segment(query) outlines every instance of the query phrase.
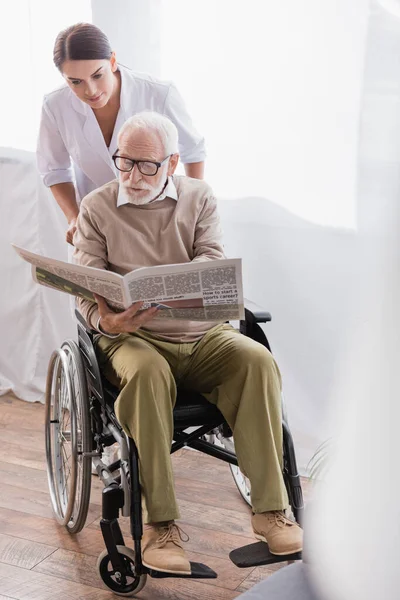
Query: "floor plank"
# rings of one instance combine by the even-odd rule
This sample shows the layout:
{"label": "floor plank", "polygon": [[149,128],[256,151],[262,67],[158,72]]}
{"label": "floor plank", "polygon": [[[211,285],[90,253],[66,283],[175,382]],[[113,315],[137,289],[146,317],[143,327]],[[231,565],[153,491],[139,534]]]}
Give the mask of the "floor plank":
{"label": "floor plank", "polygon": [[[199,482],[214,484],[216,481],[220,485],[225,485],[231,488],[233,481],[232,476],[228,464],[224,463],[206,455],[192,450],[185,449],[173,455],[173,465],[175,476],[180,478],[195,479]],[[199,455],[201,455],[201,460],[198,460]]]}
{"label": "floor plank", "polygon": [[15,397],[6,395],[8,396],[0,396],[0,426],[2,428],[8,425],[17,425],[19,431],[23,430],[40,429],[44,427],[44,405],[37,403],[25,402]]}
{"label": "floor plank", "polygon": [[0,501],[0,508],[7,508],[34,515],[46,517],[52,520],[53,516],[49,494],[46,488],[41,491],[35,491],[8,484],[2,486]]}
{"label": "floor plank", "polygon": [[24,466],[41,470],[45,470],[45,450],[41,446],[28,448],[22,444],[9,441],[0,444],[0,460],[16,466]]}
{"label": "floor plank", "polygon": [[[37,491],[19,486],[4,484],[1,489],[0,504],[0,508],[6,508],[50,519],[54,519],[47,484],[42,491]],[[91,503],[88,514],[88,521],[92,522],[101,515],[101,506],[96,504]]]}
{"label": "floor plank", "polygon": [[101,590],[52,576],[46,575],[29,570],[0,563],[0,589],[5,595],[17,600],[53,600],[58,597],[64,600],[115,600],[115,596],[110,592]]}
{"label": "floor plank", "polygon": [[182,524],[195,525],[204,529],[252,537],[253,533],[251,525],[251,509],[243,504],[241,511],[233,510],[219,507],[217,511],[211,506],[179,499],[179,505]]}
{"label": "floor plank", "polygon": [[39,492],[47,491],[47,475],[45,470],[28,467],[20,465],[16,466],[15,464],[0,460],[0,485],[6,485],[11,484],[15,487],[20,487]]}
{"label": "floor plank", "polygon": [[267,578],[277,571],[289,565],[287,562],[282,562],[271,565],[261,567],[257,567],[253,569],[239,585],[236,590],[242,593],[248,590],[261,581]]}
{"label": "floor plank", "polygon": [[0,534],[0,562],[28,569],[31,569],[47,558],[52,554],[57,551],[57,547],[34,542],[27,540],[9,536],[9,535]]}
{"label": "floor plank", "polygon": [[158,581],[154,579],[150,580],[140,595],[140,600],[232,600],[240,594],[237,592],[218,587],[217,585],[207,585],[206,583],[193,580],[180,578],[181,579],[166,579]]}
{"label": "floor plank", "polygon": [[[34,449],[40,450],[44,452],[44,425],[41,427],[32,429],[32,425],[30,428],[21,428],[17,441],[18,446],[25,448],[29,450]],[[0,426],[0,441],[2,445],[15,444],[16,442],[15,430],[16,424],[12,423],[5,426]]]}
{"label": "floor plank", "polygon": [[32,569],[33,571],[62,578],[92,587],[103,589],[107,589],[102,582],[99,576],[96,568],[97,556],[91,556],[86,554],[59,549],[45,560]]}
{"label": "floor plank", "polygon": [[46,543],[56,547],[78,552],[83,552],[97,557],[104,548],[104,543],[99,530],[94,530],[87,527],[78,534],[71,535],[53,519],[44,518],[14,510],[0,508],[0,531],[6,534],[35,542]]}
{"label": "floor plank", "polygon": [[175,486],[177,497],[179,497],[180,501],[184,500],[199,504],[204,504],[214,507],[219,505],[222,498],[224,508],[239,511],[243,510],[243,500],[237,490],[231,477],[229,484],[221,484],[220,481],[214,481],[213,486],[208,485],[205,490],[204,482],[194,478],[195,476],[193,470],[190,478],[181,476],[182,472],[180,468],[175,466]]}

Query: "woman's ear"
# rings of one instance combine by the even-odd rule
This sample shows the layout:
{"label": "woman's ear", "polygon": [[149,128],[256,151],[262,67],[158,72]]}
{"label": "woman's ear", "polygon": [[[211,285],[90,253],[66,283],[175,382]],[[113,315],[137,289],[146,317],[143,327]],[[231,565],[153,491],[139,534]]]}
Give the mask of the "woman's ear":
{"label": "woman's ear", "polygon": [[170,158],[168,166],[168,173],[167,171],[168,176],[172,176],[175,171],[177,167],[179,160],[179,154],[177,153],[175,154],[173,154]]}
{"label": "woman's ear", "polygon": [[115,52],[113,51],[111,55],[110,60],[111,68],[112,72],[115,72],[118,68],[118,66]]}

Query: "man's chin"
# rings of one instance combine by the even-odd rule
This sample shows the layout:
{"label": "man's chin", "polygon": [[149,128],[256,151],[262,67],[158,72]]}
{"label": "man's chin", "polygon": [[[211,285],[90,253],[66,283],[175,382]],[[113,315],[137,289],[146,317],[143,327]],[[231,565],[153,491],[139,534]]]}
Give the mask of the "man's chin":
{"label": "man's chin", "polygon": [[143,205],[148,203],[151,202],[152,198],[152,194],[147,193],[142,195],[133,193],[130,189],[129,191],[125,188],[124,187],[124,192],[128,201],[133,204],[138,205]]}

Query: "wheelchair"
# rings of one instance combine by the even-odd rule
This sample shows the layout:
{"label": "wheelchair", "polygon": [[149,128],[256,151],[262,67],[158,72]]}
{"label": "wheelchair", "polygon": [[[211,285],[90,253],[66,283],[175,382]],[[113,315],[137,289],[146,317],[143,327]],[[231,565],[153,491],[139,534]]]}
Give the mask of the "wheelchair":
{"label": "wheelchair", "polygon": [[[90,501],[92,462],[104,486],[102,493],[102,516],[100,524],[105,546],[97,561],[97,570],[104,584],[118,596],[134,596],[145,586],[147,576],[159,578],[180,576],[147,569],[141,562],[141,540],[143,531],[138,453],[134,440],[127,436],[117,421],[113,407],[119,391],[109,383],[101,373],[96,355],[96,339],[99,335],[88,328],[80,313],[76,311],[78,330],[78,342],[67,340],[52,354],[47,375],[45,414],[45,432],[47,473],[52,506],[56,520],[72,534],[80,532],[85,525]],[[250,503],[250,485],[238,467],[231,430],[216,406],[206,401],[201,395],[178,390],[177,401],[174,410],[174,432],[171,453],[187,446],[228,463],[239,491],[246,502]],[[296,461],[293,442],[283,406],[283,475],[293,516],[301,525],[303,509],[302,491]],[[257,542],[231,551],[229,557],[240,568],[301,559],[301,553],[284,556],[271,555],[265,542]],[[240,321],[240,331],[270,349],[270,345],[260,324],[272,320],[269,312],[245,308],[245,320]],[[191,574],[180,577],[199,579],[214,578],[218,575],[206,565],[191,562]],[[120,458],[108,467],[102,460],[103,449],[118,442]],[[118,520],[120,516],[129,517],[133,549],[125,544]]]}

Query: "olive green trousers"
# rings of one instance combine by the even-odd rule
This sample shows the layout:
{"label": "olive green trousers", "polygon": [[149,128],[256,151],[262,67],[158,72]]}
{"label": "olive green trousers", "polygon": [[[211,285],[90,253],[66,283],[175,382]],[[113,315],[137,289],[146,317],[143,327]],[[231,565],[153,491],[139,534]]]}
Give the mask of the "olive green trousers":
{"label": "olive green trousers", "polygon": [[250,480],[252,506],[255,513],[288,508],[288,499],[282,475],[282,439],[281,380],[279,370],[270,352],[262,345],[241,334],[228,324],[221,324],[210,330],[201,340],[191,343],[175,343],[163,341],[142,330],[113,339],[101,336],[98,341],[101,367],[107,379],[121,390],[115,405],[116,416],[126,433],[134,439],[138,450],[140,478],[144,500],[144,523],[179,519],[179,511],[175,496],[173,472],[170,453],[173,436],[173,410],[176,399],[177,386],[201,393],[207,400],[218,407],[232,430],[239,467]]}

